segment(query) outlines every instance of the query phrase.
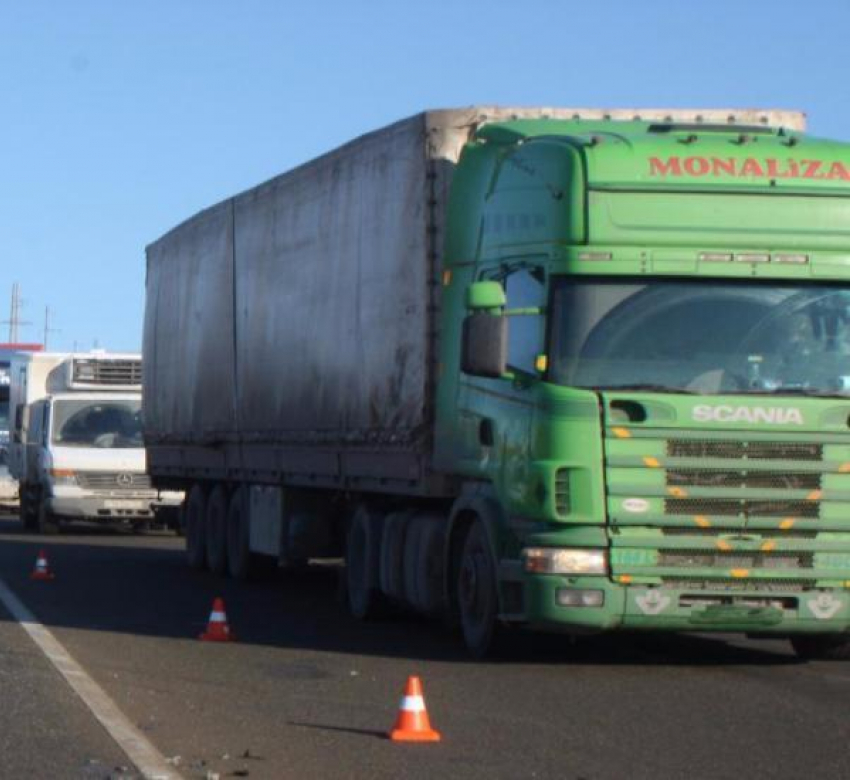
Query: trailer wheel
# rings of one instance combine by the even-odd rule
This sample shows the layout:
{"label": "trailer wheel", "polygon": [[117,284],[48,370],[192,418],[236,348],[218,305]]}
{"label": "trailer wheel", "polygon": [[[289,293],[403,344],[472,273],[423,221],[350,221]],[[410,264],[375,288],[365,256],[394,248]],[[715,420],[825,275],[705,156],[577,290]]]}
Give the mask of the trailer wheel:
{"label": "trailer wheel", "polygon": [[405,603],[404,566],[405,539],[408,529],[411,515],[411,511],[397,511],[389,514],[384,518],[380,557],[380,583],[381,591],[394,602]]}
{"label": "trailer wheel", "polygon": [[799,658],[807,660],[850,660],[850,638],[846,635],[801,635],[791,637],[791,644]]}
{"label": "trailer wheel", "polygon": [[427,529],[428,519],[425,515],[417,514],[410,519],[404,541],[402,561],[403,589],[405,602],[413,609],[420,612],[424,611],[424,594],[420,594],[420,571],[420,554],[423,536]]}
{"label": "trailer wheel", "polygon": [[359,620],[366,620],[378,618],[384,614],[386,605],[379,589],[379,579],[383,517],[361,505],[355,511],[351,519],[346,540],[346,552],[345,581],[348,607],[351,615]]}
{"label": "trailer wheel", "polygon": [[227,572],[228,566],[227,524],[229,507],[226,486],[219,484],[214,487],[207,499],[205,517],[206,541],[206,556],[209,570],[216,575],[223,575]]}
{"label": "trailer wheel", "polygon": [[250,537],[249,515],[246,504],[247,500],[246,489],[241,486],[232,492],[228,508],[226,523],[227,545],[227,563],[230,576],[236,579],[245,580],[250,577],[252,558],[249,545]]}
{"label": "trailer wheel", "polygon": [[56,517],[47,507],[47,502],[43,499],[39,500],[37,518],[37,530],[40,535],[54,535],[59,533],[59,524]]}
{"label": "trailer wheel", "polygon": [[492,557],[486,532],[480,520],[473,522],[464,542],[457,577],[457,595],[460,619],[464,641],[469,653],[475,658],[482,658],[492,649],[497,629],[496,622],[498,611],[498,596],[495,565]]}
{"label": "trailer wheel", "polygon": [[417,590],[420,601],[420,609],[426,614],[437,615],[442,611],[443,603],[444,553],[445,547],[444,518],[440,516],[427,515],[422,517],[423,527],[419,543],[417,567]]}
{"label": "trailer wheel", "polygon": [[203,488],[200,484],[196,484],[191,488],[186,505],[186,546],[187,560],[191,568],[198,570],[204,569],[206,563],[206,543],[205,524],[206,496]]}

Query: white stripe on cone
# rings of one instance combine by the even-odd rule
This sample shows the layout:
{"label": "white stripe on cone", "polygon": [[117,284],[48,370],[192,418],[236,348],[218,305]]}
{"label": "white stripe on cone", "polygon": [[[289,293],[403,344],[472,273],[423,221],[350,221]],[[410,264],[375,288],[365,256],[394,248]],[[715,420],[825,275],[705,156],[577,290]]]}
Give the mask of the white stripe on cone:
{"label": "white stripe on cone", "polygon": [[226,614],[222,612],[211,612],[209,620],[211,622],[226,622]]}
{"label": "white stripe on cone", "polygon": [[422,696],[406,696],[402,698],[399,709],[410,712],[420,712],[425,711],[425,704]]}

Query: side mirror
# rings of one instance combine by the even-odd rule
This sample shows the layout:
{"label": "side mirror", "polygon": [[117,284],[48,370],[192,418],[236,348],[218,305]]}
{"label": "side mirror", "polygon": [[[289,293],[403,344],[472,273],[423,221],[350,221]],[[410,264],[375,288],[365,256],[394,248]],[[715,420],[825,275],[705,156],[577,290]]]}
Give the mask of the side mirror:
{"label": "side mirror", "polygon": [[465,373],[475,376],[499,378],[506,372],[508,339],[507,320],[505,316],[478,312],[466,317],[463,322],[462,337],[461,370]]}
{"label": "side mirror", "polygon": [[472,284],[467,288],[466,303],[468,309],[476,312],[486,310],[498,309],[504,307],[506,303],[506,297],[504,289],[500,283],[495,281],[479,281]]}

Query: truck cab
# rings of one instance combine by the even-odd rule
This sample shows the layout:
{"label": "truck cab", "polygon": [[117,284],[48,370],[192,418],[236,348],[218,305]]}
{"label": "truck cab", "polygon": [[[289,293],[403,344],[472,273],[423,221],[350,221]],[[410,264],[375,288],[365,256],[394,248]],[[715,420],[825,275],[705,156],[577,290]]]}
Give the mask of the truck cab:
{"label": "truck cab", "polygon": [[[450,214],[445,295],[444,377],[439,406],[438,462],[486,486],[500,510],[484,524],[495,563],[459,554],[459,599],[467,636],[488,638],[497,602],[501,621],[572,631],[624,629],[737,631],[790,638],[803,656],[850,656],[850,368],[850,264],[850,152],[845,144],[810,138],[793,129],[647,121],[602,123],[509,121],[483,128],[460,159]],[[464,583],[496,582],[489,601]]]}
{"label": "truck cab", "polygon": [[140,360],[139,356],[77,355],[72,356],[42,354],[22,356],[13,363],[12,395],[15,412],[11,466],[20,483],[20,516],[24,527],[46,533],[58,531],[60,521],[127,522],[135,526],[173,518],[183,496],[179,493],[162,493],[152,488],[147,475],[141,428]]}

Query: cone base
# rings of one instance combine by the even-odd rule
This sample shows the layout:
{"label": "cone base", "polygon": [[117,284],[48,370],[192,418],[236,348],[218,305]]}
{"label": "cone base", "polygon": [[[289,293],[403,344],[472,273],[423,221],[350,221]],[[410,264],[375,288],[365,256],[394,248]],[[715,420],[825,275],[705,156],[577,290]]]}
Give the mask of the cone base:
{"label": "cone base", "polygon": [[236,641],[236,637],[232,632],[227,634],[206,632],[198,636],[200,641],[217,642],[231,642]]}
{"label": "cone base", "polygon": [[51,573],[43,573],[35,572],[30,575],[30,580],[51,580],[55,579],[55,575]]}
{"label": "cone base", "polygon": [[400,729],[394,729],[389,733],[389,738],[393,741],[422,742],[437,742],[441,740],[441,734],[434,730],[430,729],[418,731],[412,731]]}

